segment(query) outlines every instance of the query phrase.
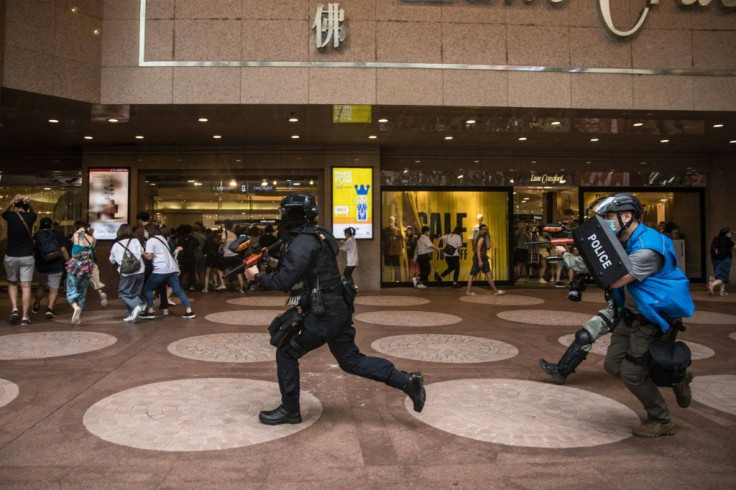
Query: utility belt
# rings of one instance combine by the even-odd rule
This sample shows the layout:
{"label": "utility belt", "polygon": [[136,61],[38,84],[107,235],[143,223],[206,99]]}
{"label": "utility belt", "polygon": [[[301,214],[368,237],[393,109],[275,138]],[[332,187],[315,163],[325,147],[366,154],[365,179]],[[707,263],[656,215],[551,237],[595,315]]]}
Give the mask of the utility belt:
{"label": "utility belt", "polygon": [[639,313],[635,313],[631,310],[625,307],[622,312],[622,319],[625,324],[630,327],[636,320],[640,325],[654,324],[654,323]]}
{"label": "utility belt", "polygon": [[269,327],[270,343],[278,349],[282,349],[297,360],[307,352],[296,342],[295,337],[303,327],[304,316],[299,311],[297,307],[292,307],[274,319]]}

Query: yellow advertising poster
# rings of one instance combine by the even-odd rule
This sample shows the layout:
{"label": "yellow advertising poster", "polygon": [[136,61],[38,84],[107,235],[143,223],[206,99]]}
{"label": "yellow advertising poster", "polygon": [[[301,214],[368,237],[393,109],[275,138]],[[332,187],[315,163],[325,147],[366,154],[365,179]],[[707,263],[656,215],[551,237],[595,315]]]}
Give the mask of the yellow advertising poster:
{"label": "yellow advertising poster", "polygon": [[340,105],[333,105],[333,123],[368,123],[372,122],[372,105],[350,105],[342,104]]}
{"label": "yellow advertising poster", "polygon": [[357,167],[332,167],[332,193],[333,213],[332,218],[333,228],[332,232],[335,236],[342,237],[345,228],[352,227],[356,230],[355,239],[373,239],[373,194],[372,183],[373,169]]}

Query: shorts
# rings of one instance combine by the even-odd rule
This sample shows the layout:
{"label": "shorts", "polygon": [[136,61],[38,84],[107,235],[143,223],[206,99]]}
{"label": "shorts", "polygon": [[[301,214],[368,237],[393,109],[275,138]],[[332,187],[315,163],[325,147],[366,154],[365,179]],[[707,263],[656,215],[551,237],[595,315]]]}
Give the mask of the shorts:
{"label": "shorts", "polygon": [[90,277],[89,285],[92,289],[97,290],[104,288],[105,284],[101,282],[100,277],[98,265],[95,263]]}
{"label": "shorts", "polygon": [[400,264],[399,255],[384,255],[384,262],[385,266],[389,267],[393,266],[398,267]]}
{"label": "shorts", "polygon": [[490,271],[490,264],[488,256],[484,256],[480,264],[478,260],[478,256],[473,256],[472,262],[472,266],[470,271],[470,275],[474,276],[480,272],[483,272],[489,275]]}
{"label": "shorts", "polygon": [[50,273],[44,273],[38,272],[38,277],[39,286],[44,287],[48,287],[54,289],[58,289],[61,283],[61,278],[64,272]]}
{"label": "shorts", "polygon": [[713,261],[714,274],[715,278],[721,280],[725,284],[729,283],[729,278],[732,261],[731,257],[726,259],[717,261]]}
{"label": "shorts", "polygon": [[33,256],[17,257],[12,257],[6,255],[4,259],[4,263],[7,279],[10,282],[32,282],[35,268],[35,260]]}
{"label": "shorts", "polygon": [[232,269],[242,264],[242,259],[237,255],[233,255],[235,256],[223,257],[223,261],[224,269]]}

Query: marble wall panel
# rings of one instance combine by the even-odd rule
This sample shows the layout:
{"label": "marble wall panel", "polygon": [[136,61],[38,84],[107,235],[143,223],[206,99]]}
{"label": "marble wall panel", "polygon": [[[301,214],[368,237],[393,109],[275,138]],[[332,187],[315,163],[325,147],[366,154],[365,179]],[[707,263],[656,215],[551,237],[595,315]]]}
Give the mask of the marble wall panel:
{"label": "marble wall panel", "polygon": [[449,106],[477,106],[502,107],[508,105],[508,76],[507,72],[489,71],[443,70],[443,104]]}
{"label": "marble wall panel", "polygon": [[55,59],[51,54],[43,53],[7,44],[4,49],[5,54],[2,86],[15,89],[49,95],[54,95],[54,74],[50,67],[52,67]]}
{"label": "marble wall panel", "polygon": [[101,19],[74,13],[70,10],[57,8],[55,12],[56,17],[55,24],[54,47],[54,54],[59,57],[69,59],[87,64],[94,64],[99,66],[101,57],[101,33],[97,35],[93,32],[97,29],[101,32],[102,24]]}
{"label": "marble wall panel", "polygon": [[[126,19],[128,20],[139,19],[140,15],[140,0],[105,0],[103,8],[103,18],[106,20],[119,20]],[[148,0],[149,5],[152,0]]]}
{"label": "marble wall panel", "polygon": [[571,74],[565,73],[514,72],[509,72],[508,77],[508,104],[512,107],[550,107],[567,108],[571,107]]}
{"label": "marble wall panel", "polygon": [[176,4],[176,0],[146,0],[146,19],[175,19]]}
{"label": "marble wall panel", "polygon": [[459,23],[504,24],[506,21],[506,10],[500,2],[489,4],[481,4],[475,5],[462,2],[456,2],[455,4],[442,7],[442,23]]}
{"label": "marble wall panel", "polygon": [[174,25],[175,33],[175,59],[183,61],[232,61],[241,59],[241,22],[234,20],[177,20]]}
{"label": "marble wall panel", "polygon": [[539,0],[527,5],[525,1],[517,1],[509,5],[502,7],[506,9],[506,25],[513,25],[538,26],[558,26],[566,24],[567,12],[570,6],[565,4],[556,6],[552,6],[545,0]]}
{"label": "marble wall panel", "polygon": [[718,0],[713,0],[711,5],[704,7],[691,7],[683,8],[678,5],[676,1],[662,1],[651,10],[644,27],[646,29],[677,29],[688,30],[693,29],[714,30],[723,29],[732,30],[736,21],[736,13],[723,10],[716,7]]}
{"label": "marble wall panel", "polygon": [[441,5],[420,5],[416,4],[412,5],[396,0],[375,0],[376,6],[376,19],[379,20],[405,22],[440,22],[442,18],[442,9]]}
{"label": "marble wall panel", "polygon": [[690,31],[645,29],[638,36],[636,42],[632,44],[633,68],[654,69],[687,69],[693,67],[692,37]]}
{"label": "marble wall panel", "polygon": [[376,21],[361,21],[355,20],[346,24],[347,32],[345,41],[336,49],[330,44],[321,50],[317,50],[315,46],[315,38],[313,34],[309,36],[309,44],[308,49],[309,61],[350,62],[371,62],[376,61],[376,52],[375,39]]}
{"label": "marble wall panel", "polygon": [[308,59],[308,49],[311,33],[308,22],[303,20],[261,20],[257,22],[250,22],[244,21],[242,25],[242,59],[246,61],[304,61]]}
{"label": "marble wall panel", "polygon": [[54,60],[53,68],[54,76],[54,96],[97,103],[100,99],[100,68],[98,64],[92,65],[56,57]]}
{"label": "marble wall panel", "polygon": [[[245,19],[274,20],[313,20],[314,12],[310,11],[313,4],[310,0],[283,0],[267,2],[260,0],[243,0],[241,17]],[[344,2],[340,2],[341,6]],[[314,6],[316,10],[316,4]]]}
{"label": "marble wall panel", "polygon": [[144,57],[146,61],[172,61],[174,58],[174,26],[175,22],[172,20],[147,20],[146,25],[145,50]]}
{"label": "marble wall panel", "polygon": [[[736,71],[736,30],[730,31],[693,31],[693,67],[697,69],[718,70],[725,70]],[[733,20],[736,24],[736,15]]]}
{"label": "marble wall panel", "polygon": [[692,80],[694,89],[693,98],[693,105],[696,110],[709,111],[736,111],[736,77],[694,77]]}
{"label": "marble wall panel", "polygon": [[619,68],[631,68],[632,53],[631,55],[632,43],[612,42],[601,29],[594,27],[571,27],[569,31],[570,41],[570,62],[572,67],[596,67]]}
{"label": "marble wall panel", "polygon": [[78,13],[79,14],[98,18],[102,19],[104,8],[104,0],[56,0],[56,7],[62,9],[71,11],[72,8],[76,8]]}
{"label": "marble wall panel", "polygon": [[309,68],[267,67],[245,67],[240,69],[241,77],[241,104],[307,104],[309,96]]}
{"label": "marble wall panel", "polygon": [[506,27],[502,25],[458,24],[442,24],[442,62],[453,64],[507,64],[506,51]]}
{"label": "marble wall panel", "polygon": [[309,68],[309,104],[376,104],[376,69],[354,68]]}
{"label": "marble wall panel", "polygon": [[440,63],[442,59],[442,33],[441,24],[437,23],[417,22],[379,22],[376,29],[376,43],[377,61],[384,62],[407,63]]}
{"label": "marble wall panel", "polygon": [[54,54],[54,42],[56,18],[54,9],[36,0],[7,0],[5,16],[5,40],[6,46],[15,46],[39,53]]}
{"label": "marble wall panel", "polygon": [[663,110],[694,110],[693,87],[693,77],[647,75],[645,76],[634,76],[633,82],[634,94],[634,109]]}
{"label": "marble wall panel", "polygon": [[380,69],[377,74],[377,104],[394,105],[406,104],[411,105],[442,105],[442,71],[438,70]]}
{"label": "marble wall panel", "polygon": [[610,109],[633,109],[633,84],[631,75],[576,73],[571,75],[571,92],[572,107],[579,108]]}
{"label": "marble wall panel", "polygon": [[[242,10],[242,5],[241,0],[177,0],[176,3],[175,15],[176,19],[237,19],[241,16]],[[266,2],[270,4],[275,2]]]}
{"label": "marble wall panel", "polygon": [[104,20],[102,26],[104,36],[102,46],[101,62],[102,66],[137,66],[139,54],[139,42],[138,37],[134,35],[138,30],[139,22],[135,20]]}
{"label": "marble wall panel", "polygon": [[509,25],[507,35],[508,63],[512,65],[557,66],[569,66],[570,62],[569,43],[569,33],[566,27],[548,26],[515,26]]}
{"label": "marble wall panel", "polygon": [[173,82],[173,104],[238,104],[241,99],[240,95],[241,85],[239,70],[228,67],[175,67]]}
{"label": "marble wall panel", "polygon": [[101,88],[100,103],[105,104],[171,104],[173,100],[172,96],[173,68],[169,67],[148,67],[144,68],[130,67],[103,67],[101,77]]}

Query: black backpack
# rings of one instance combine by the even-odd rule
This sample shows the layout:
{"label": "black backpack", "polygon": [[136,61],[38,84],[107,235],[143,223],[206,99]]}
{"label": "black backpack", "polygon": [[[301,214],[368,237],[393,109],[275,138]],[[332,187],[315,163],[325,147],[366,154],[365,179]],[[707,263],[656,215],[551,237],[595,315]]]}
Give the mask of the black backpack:
{"label": "black backpack", "polygon": [[729,249],[726,245],[725,240],[721,240],[720,236],[714,238],[710,246],[711,260],[723,260],[727,258]]}
{"label": "black backpack", "polygon": [[687,367],[691,364],[691,351],[685,343],[680,341],[653,340],[650,344],[647,353],[640,359],[640,363],[644,366],[649,368],[650,376],[656,385],[662,387],[672,387],[684,379]]}
{"label": "black backpack", "polygon": [[41,259],[45,261],[53,261],[57,259],[61,256],[60,245],[54,232],[50,230],[41,230],[36,234],[35,241],[36,248]]}

